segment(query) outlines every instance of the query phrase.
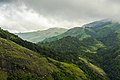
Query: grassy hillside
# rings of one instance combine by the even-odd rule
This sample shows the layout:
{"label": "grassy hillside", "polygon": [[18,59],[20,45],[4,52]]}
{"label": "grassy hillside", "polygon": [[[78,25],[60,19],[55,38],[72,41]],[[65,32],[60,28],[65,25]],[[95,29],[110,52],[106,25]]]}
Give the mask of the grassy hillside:
{"label": "grassy hillside", "polygon": [[29,42],[25,40],[23,40],[16,35],[13,34],[8,32],[9,31],[6,31],[0,28],[0,37],[5,39],[10,40],[24,47],[39,53],[45,53],[46,51],[39,46],[34,43]]}
{"label": "grassy hillside", "polygon": [[15,34],[17,35],[23,39],[29,41],[36,43],[36,42],[40,42],[47,38],[48,38],[59,35],[65,32],[66,30],[67,32],[67,29],[61,28],[49,28],[51,29],[40,31],[29,32],[23,33],[19,33]]}
{"label": "grassy hillside", "polygon": [[49,77],[51,76],[48,74],[51,74],[53,70],[51,69],[55,67],[52,64],[48,63],[47,59],[41,56],[34,52],[20,46],[10,41],[0,38],[0,55],[1,53],[0,57],[1,67],[0,65],[2,72],[3,70],[6,74],[7,72],[7,75],[8,79],[17,78],[15,79],[19,78],[17,79],[24,78],[29,78],[33,76],[34,80],[35,78],[39,78],[43,79],[41,78],[46,76]]}
{"label": "grassy hillside", "polygon": [[[71,78],[71,80],[88,80],[85,73],[78,67],[72,64],[70,64],[62,62],[56,62],[61,64],[57,65],[59,64],[55,64],[48,62],[48,60],[44,57],[43,57],[36,53],[32,51],[22,47],[18,45],[13,42],[0,38],[0,63],[1,61],[0,69],[0,73],[2,73],[2,76],[0,76],[1,79],[6,80],[6,79],[11,80],[22,80],[20,79],[29,80],[55,80],[66,80]],[[74,73],[74,77],[73,75]]]}

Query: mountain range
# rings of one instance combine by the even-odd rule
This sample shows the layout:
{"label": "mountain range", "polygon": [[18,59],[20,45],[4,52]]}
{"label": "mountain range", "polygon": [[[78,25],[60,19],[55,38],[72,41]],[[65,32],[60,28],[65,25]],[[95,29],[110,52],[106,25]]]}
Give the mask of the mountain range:
{"label": "mountain range", "polygon": [[87,24],[82,27],[76,27],[69,30],[64,33],[57,36],[46,39],[42,42],[39,42],[38,44],[48,48],[51,50],[58,52],[60,53],[52,53],[55,55],[59,55],[60,60],[67,61],[65,60],[75,63],[79,61],[79,58],[83,57],[87,59],[89,61],[99,66],[107,73],[111,80],[119,80],[120,78],[120,67],[119,69],[120,63],[120,59],[119,55],[120,55],[119,51],[120,35],[120,24],[116,22],[114,22],[110,20],[103,20],[99,21],[96,21],[89,24]]}
{"label": "mountain range", "polygon": [[[52,35],[57,32],[53,29],[49,29],[44,31],[33,32],[31,32],[39,35],[35,36],[35,35],[30,36],[30,34],[25,32],[24,38],[19,38],[20,34],[24,34],[24,33],[21,33],[16,35],[4,30],[0,28],[0,75],[1,73],[0,78],[2,80],[120,80],[120,48],[119,44],[120,40],[120,24],[116,22],[114,22],[110,20],[99,20],[101,21],[97,21],[87,24],[86,24],[81,27],[77,27],[67,30],[66,29],[58,30],[59,33],[56,35]],[[53,34],[51,35],[42,35],[42,38],[41,36],[42,32],[46,33],[49,32]],[[33,37],[40,37],[35,40],[31,40],[36,38]],[[32,39],[27,38],[28,36],[28,35]]]}

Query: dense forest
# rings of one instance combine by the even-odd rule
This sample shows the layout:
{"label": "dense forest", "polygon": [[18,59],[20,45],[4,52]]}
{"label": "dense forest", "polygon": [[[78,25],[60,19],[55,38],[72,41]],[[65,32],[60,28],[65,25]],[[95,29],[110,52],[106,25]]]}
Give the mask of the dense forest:
{"label": "dense forest", "polygon": [[48,39],[46,39],[42,42],[37,43],[43,47],[46,47],[51,50],[57,52],[49,55],[52,56],[56,55],[60,57],[58,58],[63,61],[66,61],[71,62],[75,64],[79,65],[79,61],[81,57],[84,58],[90,62],[102,68],[108,75],[111,80],[119,80],[120,78],[120,67],[119,69],[120,63],[120,59],[119,55],[120,55],[119,51],[120,45],[119,47],[120,37],[120,24],[115,22],[110,21],[106,21],[102,20],[103,21],[98,21],[88,24],[87,24],[82,27],[78,27],[71,29],[64,33],[58,36],[53,37]]}

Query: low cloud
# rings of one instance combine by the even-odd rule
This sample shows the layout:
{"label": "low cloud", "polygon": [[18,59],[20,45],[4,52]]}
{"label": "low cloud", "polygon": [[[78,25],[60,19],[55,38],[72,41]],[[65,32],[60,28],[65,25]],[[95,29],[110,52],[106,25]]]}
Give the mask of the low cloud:
{"label": "low cloud", "polygon": [[108,18],[115,20],[119,22],[120,20],[119,16],[120,10],[120,1],[118,0],[80,0],[0,0],[0,5],[1,3],[0,10],[0,24],[2,27],[3,28],[8,30],[12,32],[21,32],[37,30],[46,29],[52,27],[60,27],[71,28],[76,26],[80,26],[86,23],[88,23],[92,21],[99,20],[103,19]]}

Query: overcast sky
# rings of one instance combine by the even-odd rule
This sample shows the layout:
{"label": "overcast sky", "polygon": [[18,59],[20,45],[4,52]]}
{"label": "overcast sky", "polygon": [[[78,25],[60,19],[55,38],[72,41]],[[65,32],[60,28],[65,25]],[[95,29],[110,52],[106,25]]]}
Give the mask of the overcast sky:
{"label": "overcast sky", "polygon": [[24,32],[37,30],[41,30],[53,27],[58,27],[69,28],[81,26],[84,24],[98,20],[109,18],[115,20],[119,22],[120,20],[120,0],[0,0],[0,26],[4,29],[8,30],[11,32]]}

